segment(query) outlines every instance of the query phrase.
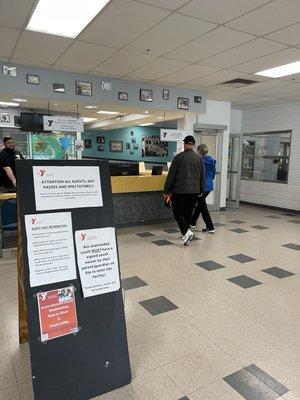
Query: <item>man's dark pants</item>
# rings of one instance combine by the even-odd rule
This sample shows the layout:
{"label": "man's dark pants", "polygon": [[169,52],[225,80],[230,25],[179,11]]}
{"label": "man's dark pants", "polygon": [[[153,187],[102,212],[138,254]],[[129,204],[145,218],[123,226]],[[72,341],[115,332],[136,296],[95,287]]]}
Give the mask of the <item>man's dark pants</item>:
{"label": "man's dark pants", "polygon": [[178,224],[182,235],[185,235],[188,230],[190,226],[193,212],[196,202],[198,198],[198,194],[172,193],[172,206],[174,217]]}
{"label": "man's dark pants", "polygon": [[209,194],[211,192],[204,192],[202,196],[198,198],[198,200],[191,219],[191,225],[196,226],[196,224],[200,214],[201,213],[207,229],[210,230],[214,230],[214,226],[208,210],[206,202],[206,198]]}

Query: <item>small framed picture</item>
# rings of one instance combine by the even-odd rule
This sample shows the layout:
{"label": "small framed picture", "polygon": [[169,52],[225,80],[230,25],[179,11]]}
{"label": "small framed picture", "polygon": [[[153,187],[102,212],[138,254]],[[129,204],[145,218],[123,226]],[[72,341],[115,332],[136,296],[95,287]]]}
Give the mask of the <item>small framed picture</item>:
{"label": "small framed picture", "polygon": [[140,89],[140,101],[152,102],[153,100],[153,91],[149,89]]}
{"label": "small framed picture", "polygon": [[7,66],[3,65],[2,69],[3,73],[4,76],[8,76],[15,77],[17,76],[17,68],[15,67]]}
{"label": "small framed picture", "polygon": [[136,137],[131,137],[131,140],[132,144],[136,144],[137,140]]}
{"label": "small framed picture", "polygon": [[128,93],[124,92],[118,92],[118,100],[124,101],[128,101]]}
{"label": "small framed picture", "polygon": [[130,142],[126,142],[126,149],[129,150],[130,150],[131,146],[131,143]]}
{"label": "small framed picture", "polygon": [[38,75],[33,75],[27,74],[26,77],[27,84],[39,85],[40,82],[39,77]]}
{"label": "small framed picture", "polygon": [[182,97],[178,97],[177,104],[177,108],[180,109],[185,110],[189,110],[189,99],[187,98]]}
{"label": "small framed picture", "polygon": [[162,96],[163,100],[169,100],[169,90],[165,89],[163,89]]}
{"label": "small framed picture", "polygon": [[104,144],[105,142],[105,137],[103,136],[97,136],[97,143]]}
{"label": "small framed picture", "polygon": [[90,139],[85,139],[84,144],[85,144],[85,148],[92,148],[92,140]]}
{"label": "small framed picture", "polygon": [[133,144],[133,148],[134,150],[138,150],[139,149],[139,145],[137,144]]}
{"label": "small framed picture", "polygon": [[91,96],[92,96],[92,84],[91,82],[77,81],[75,83],[75,89],[76,95]]}
{"label": "small framed picture", "polygon": [[10,114],[8,113],[0,113],[0,123],[10,123]]}
{"label": "small framed picture", "polygon": [[98,146],[98,151],[104,151],[104,144],[102,144]]}
{"label": "small framed picture", "polygon": [[123,152],[123,141],[110,141],[110,152]]}
{"label": "small framed picture", "polygon": [[130,154],[134,154],[134,151],[132,147],[130,150]]}
{"label": "small framed picture", "polygon": [[194,96],[194,103],[196,103],[201,104],[202,102],[202,96]]}
{"label": "small framed picture", "polygon": [[134,131],[131,131],[131,136],[134,136]]}
{"label": "small framed picture", "polygon": [[65,93],[65,85],[61,83],[53,83],[53,92],[60,93]]}

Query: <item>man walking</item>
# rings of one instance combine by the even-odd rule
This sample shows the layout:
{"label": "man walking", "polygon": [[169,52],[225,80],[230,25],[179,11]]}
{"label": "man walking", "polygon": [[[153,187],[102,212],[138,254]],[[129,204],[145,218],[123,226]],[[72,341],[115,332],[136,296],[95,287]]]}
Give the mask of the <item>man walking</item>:
{"label": "man walking", "polygon": [[0,188],[5,191],[9,190],[16,187],[16,169],[15,160],[24,158],[22,154],[17,150],[15,150],[15,139],[11,136],[5,136],[3,139],[4,148],[0,153]]}
{"label": "man walking", "polygon": [[191,218],[197,199],[202,195],[204,187],[204,176],[203,165],[200,156],[194,151],[195,141],[194,137],[189,135],[184,138],[184,151],[175,156],[169,170],[164,189],[165,194],[171,195],[172,206],[174,217],[178,224],[182,235],[182,241],[184,245],[188,245],[193,237],[193,233],[190,229]]}

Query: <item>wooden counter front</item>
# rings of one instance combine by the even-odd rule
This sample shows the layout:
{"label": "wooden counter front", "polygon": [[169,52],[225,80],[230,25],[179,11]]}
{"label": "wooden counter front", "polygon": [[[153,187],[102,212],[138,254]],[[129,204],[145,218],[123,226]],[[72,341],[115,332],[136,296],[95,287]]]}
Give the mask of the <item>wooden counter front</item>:
{"label": "wooden counter front", "polygon": [[163,173],[163,175],[156,175],[146,174],[135,176],[111,176],[112,194],[123,193],[129,193],[148,192],[163,191],[165,182],[166,181],[167,173]]}

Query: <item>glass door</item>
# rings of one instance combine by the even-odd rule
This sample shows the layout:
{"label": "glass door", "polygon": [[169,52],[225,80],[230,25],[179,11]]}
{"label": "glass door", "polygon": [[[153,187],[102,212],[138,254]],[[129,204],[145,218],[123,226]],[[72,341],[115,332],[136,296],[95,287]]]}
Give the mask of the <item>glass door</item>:
{"label": "glass door", "polygon": [[229,141],[228,156],[227,184],[226,207],[237,208],[239,207],[240,195],[241,169],[242,140],[241,135],[230,135]]}

